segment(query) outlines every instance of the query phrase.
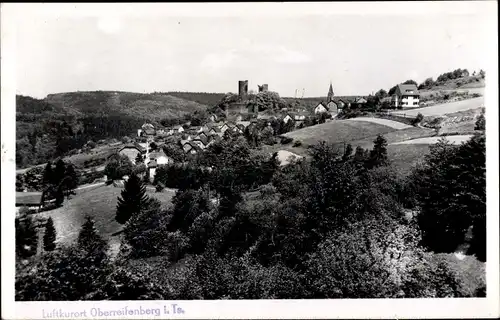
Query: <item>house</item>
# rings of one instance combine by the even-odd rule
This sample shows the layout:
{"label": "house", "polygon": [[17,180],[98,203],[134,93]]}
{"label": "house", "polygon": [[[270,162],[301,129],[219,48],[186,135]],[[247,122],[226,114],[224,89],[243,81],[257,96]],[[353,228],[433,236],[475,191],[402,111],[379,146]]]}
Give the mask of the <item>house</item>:
{"label": "house", "polygon": [[151,182],[152,180],[153,182],[156,171],[157,166],[158,168],[158,164],[156,160],[151,160],[153,161],[149,161],[147,165],[147,169],[149,170],[149,176]]}
{"label": "house", "polygon": [[43,208],[44,203],[43,198],[43,193],[41,192],[16,192],[15,207],[16,205],[16,213],[18,213],[21,207],[25,207],[31,210],[35,210],[37,211]]}
{"label": "house", "polygon": [[203,127],[199,126],[193,126],[188,129],[191,132],[195,133],[199,133],[203,131]]}
{"label": "house", "polygon": [[287,114],[286,115],[282,120],[285,124],[294,119],[293,118],[291,115]]}
{"label": "house", "polygon": [[197,145],[191,142],[186,142],[182,147],[185,153],[188,154],[195,154],[200,151],[201,151],[201,148]]}
{"label": "house", "polygon": [[243,130],[251,124],[251,121],[239,121],[235,124],[238,124],[236,125],[240,127],[241,130],[241,126],[243,126]]}
{"label": "house", "polygon": [[391,106],[394,108],[400,108],[419,107],[419,100],[420,94],[415,84],[398,84],[395,92],[391,100]]}
{"label": "house", "polygon": [[164,165],[173,163],[173,159],[169,157],[162,151],[156,151],[149,154],[150,163],[152,161],[156,161],[157,165]]}
{"label": "house", "polygon": [[141,146],[137,144],[128,144],[119,149],[117,153],[117,154],[126,156],[130,159],[133,164],[135,164],[135,160],[138,154],[143,155],[145,154],[146,150],[146,149]]}
{"label": "house", "polygon": [[174,134],[175,133],[180,133],[184,132],[184,129],[182,125],[177,125],[173,127]]}
{"label": "house", "polygon": [[314,109],[314,112],[315,114],[324,113],[328,111],[327,107],[324,106],[323,103],[320,102]]}
{"label": "house", "polygon": [[166,133],[165,129],[159,129],[155,132],[159,135],[165,135]]}
{"label": "house", "polygon": [[208,139],[204,137],[195,137],[191,143],[196,145],[201,149],[207,148],[206,147],[208,143]]}
{"label": "house", "polygon": [[144,134],[148,136],[155,135],[156,133],[155,129],[153,125],[149,123],[146,123],[141,126],[142,131],[141,135]]}
{"label": "house", "polygon": [[338,103],[336,101],[332,100],[327,103],[327,107],[328,111],[332,114],[337,114],[341,111],[341,107],[339,111]]}
{"label": "house", "polygon": [[210,114],[209,120],[212,122],[216,122],[218,119],[217,115],[213,114],[211,116]]}
{"label": "house", "polygon": [[227,130],[229,129],[229,125],[226,123],[222,124],[219,128],[219,129],[222,134]]}
{"label": "house", "polygon": [[365,98],[361,97],[360,97],[356,99],[355,102],[356,104],[357,102],[358,106],[361,106],[367,103],[367,100]]}

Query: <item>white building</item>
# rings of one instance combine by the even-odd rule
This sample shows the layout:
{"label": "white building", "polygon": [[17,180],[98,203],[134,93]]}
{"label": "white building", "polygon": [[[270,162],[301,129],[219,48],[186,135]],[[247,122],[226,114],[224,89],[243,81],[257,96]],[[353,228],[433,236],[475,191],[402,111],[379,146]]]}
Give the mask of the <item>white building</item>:
{"label": "white building", "polygon": [[315,107],[314,112],[315,114],[324,113],[328,111],[328,109],[321,103],[320,103]]}
{"label": "white building", "polygon": [[392,108],[402,108],[419,107],[419,100],[420,94],[415,84],[399,84],[396,88],[395,94],[392,96],[391,103]]}

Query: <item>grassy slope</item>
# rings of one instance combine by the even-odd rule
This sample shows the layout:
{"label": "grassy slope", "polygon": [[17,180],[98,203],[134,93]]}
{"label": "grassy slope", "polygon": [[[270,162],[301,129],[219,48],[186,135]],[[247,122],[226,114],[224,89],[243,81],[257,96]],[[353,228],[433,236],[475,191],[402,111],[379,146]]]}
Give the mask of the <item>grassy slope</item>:
{"label": "grassy slope", "polygon": [[[102,186],[97,188],[79,191],[77,195],[64,202],[63,206],[57,209],[40,213],[45,217],[51,216],[53,218],[57,234],[57,242],[66,244],[76,240],[79,231],[84,221],[85,214],[92,216],[95,220],[97,229],[104,239],[110,240],[112,234],[122,229],[122,226],[115,221],[117,198],[120,194],[122,189],[111,186]],[[169,205],[174,193],[167,191],[160,193],[156,193],[148,190],[148,195],[156,198],[161,201],[163,205]]]}
{"label": "grassy slope", "polygon": [[369,137],[387,133],[396,130],[390,127],[370,122],[337,120],[309,127],[287,133],[283,135],[300,141],[307,146],[315,144],[321,141],[325,141],[329,143],[347,143]]}
{"label": "grassy slope", "polygon": [[196,102],[205,105],[210,106],[216,106],[225,95],[225,93],[211,93],[189,92],[167,92],[165,93],[161,93],[186,100]]}

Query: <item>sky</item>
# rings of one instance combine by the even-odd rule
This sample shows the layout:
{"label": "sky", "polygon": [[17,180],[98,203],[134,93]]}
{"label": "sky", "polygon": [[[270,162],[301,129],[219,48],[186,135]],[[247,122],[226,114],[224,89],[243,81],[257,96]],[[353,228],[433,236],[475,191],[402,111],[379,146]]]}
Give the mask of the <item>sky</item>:
{"label": "sky", "polygon": [[154,14],[154,8],[137,14],[119,14],[112,10],[99,10],[92,14],[48,14],[48,10],[32,10],[27,14],[19,15],[16,24],[16,53],[17,93],[42,98],[51,93],[75,91],[104,90],[142,92],[169,91],[216,92],[238,92],[238,80],[249,80],[249,90],[257,90],[257,84],[268,83],[270,91],[276,91],[282,96],[294,96],[297,89],[299,96],[326,96],[331,81],[335,95],[365,95],[383,88],[387,90],[397,83],[413,78],[418,82],[458,68],[466,68],[472,71],[486,68],[485,61],[491,34],[486,16],[487,7],[481,2],[470,3],[475,9],[453,13],[454,2],[443,2],[441,14],[428,14],[424,11],[412,12],[410,3],[404,4],[408,10],[397,13],[380,10],[375,14],[359,5],[357,10],[336,12],[333,3],[326,9],[287,15],[269,10],[264,14],[244,14],[243,10],[227,14],[200,14],[203,10],[193,10],[191,14]]}

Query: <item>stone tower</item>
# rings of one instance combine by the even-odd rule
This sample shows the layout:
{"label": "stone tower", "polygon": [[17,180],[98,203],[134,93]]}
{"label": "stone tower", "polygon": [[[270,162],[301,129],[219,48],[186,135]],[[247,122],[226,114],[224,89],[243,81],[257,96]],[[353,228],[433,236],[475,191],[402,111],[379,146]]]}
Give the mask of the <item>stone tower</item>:
{"label": "stone tower", "polygon": [[238,81],[238,94],[240,98],[244,99],[247,97],[248,93],[248,80]]}
{"label": "stone tower", "polygon": [[268,90],[268,84],[264,84],[262,85],[258,85],[258,91],[261,92],[267,92]]}

